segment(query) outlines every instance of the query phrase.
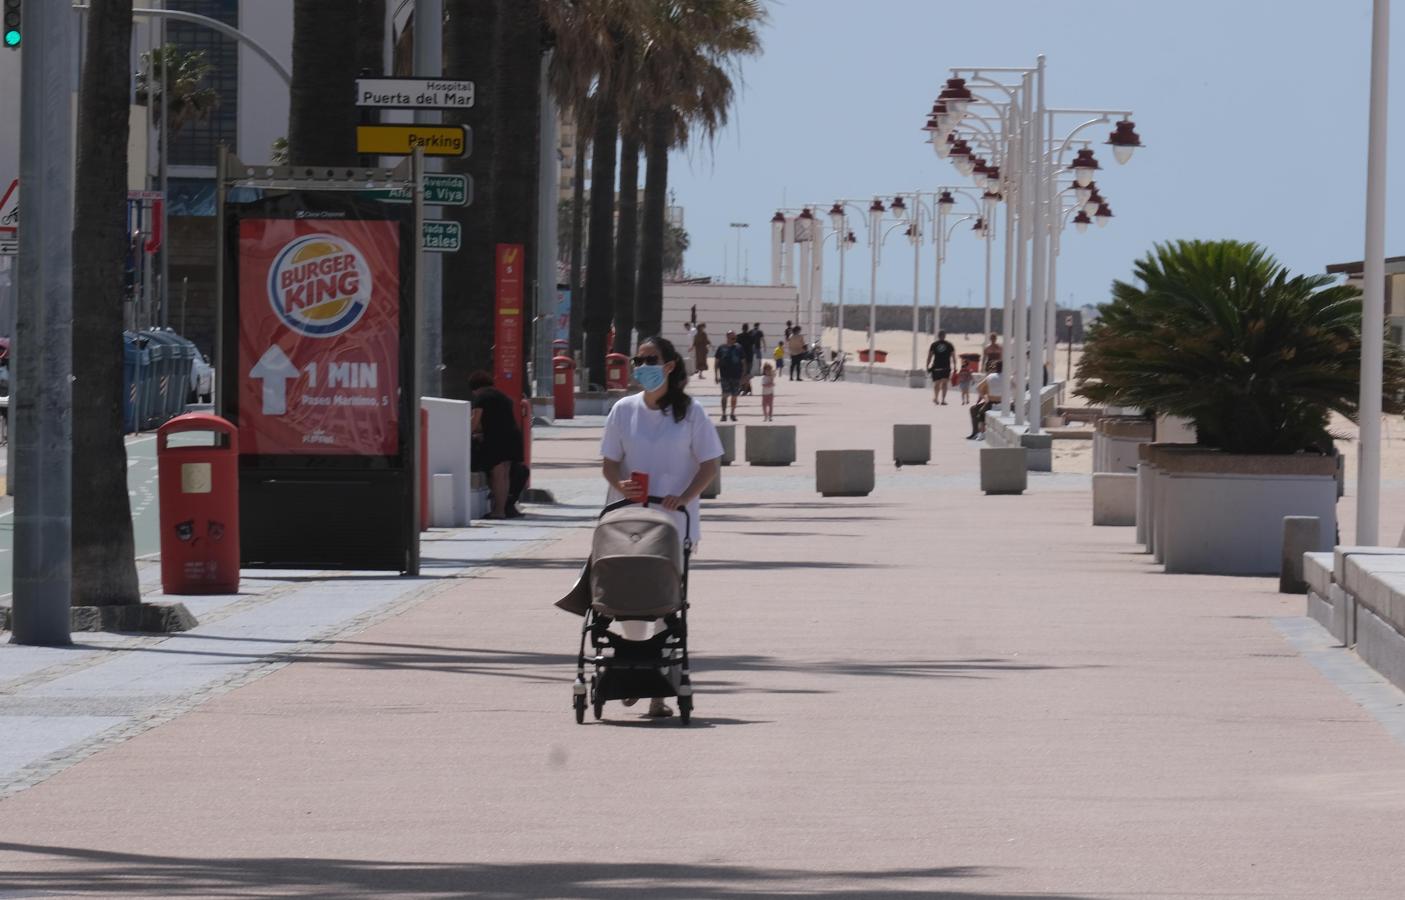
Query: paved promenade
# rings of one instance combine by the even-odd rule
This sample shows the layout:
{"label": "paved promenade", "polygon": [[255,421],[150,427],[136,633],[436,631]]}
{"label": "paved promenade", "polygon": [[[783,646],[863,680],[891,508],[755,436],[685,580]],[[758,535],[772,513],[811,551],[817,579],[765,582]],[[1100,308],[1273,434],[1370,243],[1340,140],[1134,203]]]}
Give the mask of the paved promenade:
{"label": "paved promenade", "polygon": [[[983,497],[962,406],[933,407],[927,393],[862,384],[780,383],[776,422],[799,426],[799,463],[784,469],[725,467],[722,497],[704,504],[704,538],[691,580],[697,709],[692,727],[644,719],[612,703],[603,722],[576,726],[569,702],[579,621],[551,607],[576,574],[603,491],[595,458],[600,419],[539,431],[534,479],[564,502],[521,520],[433,535],[431,578],[262,572],[241,597],[209,600],[197,632],[162,640],[106,637],[71,652],[0,646],[0,897],[621,898],[766,897],[1389,898],[1405,897],[1405,696],[1338,651],[1273,580],[1161,575],[1135,547],[1130,528],[1092,528],[1087,475],[1033,475],[1025,496]],[[875,448],[878,489],[867,498],[823,499],[813,490],[815,449]],[[893,422],[933,422],[934,464],[893,469],[889,446]],[[740,425],[760,423],[755,400],[744,398]],[[1387,511],[1405,514],[1399,485],[1392,485]],[[699,393],[715,409],[711,382]]]}

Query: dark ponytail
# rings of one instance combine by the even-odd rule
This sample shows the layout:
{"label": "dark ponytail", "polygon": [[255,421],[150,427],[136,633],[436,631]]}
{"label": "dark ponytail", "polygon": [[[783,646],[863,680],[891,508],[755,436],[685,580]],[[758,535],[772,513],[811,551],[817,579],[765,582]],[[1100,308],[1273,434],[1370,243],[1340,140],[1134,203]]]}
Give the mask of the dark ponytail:
{"label": "dark ponytail", "polygon": [[660,411],[671,412],[675,422],[681,422],[687,417],[692,398],[685,392],[689,380],[685,363],[672,342],[662,336],[656,335],[640,342],[639,346],[652,345],[658,350],[661,364],[674,363],[672,371],[668,373],[666,389],[659,402]]}

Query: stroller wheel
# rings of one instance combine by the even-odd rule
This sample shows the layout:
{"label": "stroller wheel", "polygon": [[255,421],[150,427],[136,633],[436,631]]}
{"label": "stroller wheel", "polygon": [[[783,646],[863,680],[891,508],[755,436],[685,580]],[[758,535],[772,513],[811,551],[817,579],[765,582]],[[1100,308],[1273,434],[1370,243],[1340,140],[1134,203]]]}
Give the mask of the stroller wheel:
{"label": "stroller wheel", "polygon": [[577,724],[584,724],[585,711],[587,703],[584,695],[575,695],[574,700],[575,717]]}
{"label": "stroller wheel", "polygon": [[679,696],[677,700],[680,724],[687,727],[690,723],[693,704],[692,696]]}
{"label": "stroller wheel", "polygon": [[596,679],[592,675],[591,684],[591,691],[593,715],[597,721],[603,718],[604,705],[605,701],[599,694],[596,688]]}

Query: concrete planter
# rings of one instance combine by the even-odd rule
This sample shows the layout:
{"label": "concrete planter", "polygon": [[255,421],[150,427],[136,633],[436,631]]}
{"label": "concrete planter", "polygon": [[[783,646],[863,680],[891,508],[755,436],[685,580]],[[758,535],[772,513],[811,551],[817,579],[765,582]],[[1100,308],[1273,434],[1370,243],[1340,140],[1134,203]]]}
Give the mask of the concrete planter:
{"label": "concrete planter", "polygon": [[1139,460],[1137,446],[1151,442],[1154,438],[1154,422],[1140,417],[1122,417],[1106,416],[1096,420],[1094,427],[1093,448],[1093,472],[1130,473],[1135,471]]}
{"label": "concrete planter", "polygon": [[845,496],[866,496],[871,493],[875,485],[875,459],[873,450],[822,450],[816,452],[816,488],[824,497]]}
{"label": "concrete planter", "polygon": [[718,424],[716,429],[723,448],[723,452],[720,461],[720,465],[727,466],[736,460],[736,426],[732,424]]}
{"label": "concrete planter", "polygon": [[926,465],[931,459],[931,426],[926,424],[899,424],[893,426],[893,455],[896,465]]}
{"label": "concrete planter", "polygon": [[1303,455],[1237,455],[1185,445],[1150,445],[1150,458],[1157,472],[1152,488],[1152,548],[1155,559],[1170,573],[1277,576],[1281,564],[1283,518],[1290,516],[1314,516],[1321,522],[1315,551],[1330,550],[1336,534],[1336,463],[1335,458]]}
{"label": "concrete planter", "polygon": [[791,425],[772,425],[752,426],[745,426],[745,453],[747,462],[754,466],[787,466],[796,461],[796,427]]}

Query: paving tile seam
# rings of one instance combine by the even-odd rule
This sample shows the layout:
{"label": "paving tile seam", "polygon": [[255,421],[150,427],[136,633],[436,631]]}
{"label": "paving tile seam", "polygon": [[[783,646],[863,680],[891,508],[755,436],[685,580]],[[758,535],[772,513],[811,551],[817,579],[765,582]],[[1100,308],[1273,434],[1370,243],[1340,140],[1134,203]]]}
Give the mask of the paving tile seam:
{"label": "paving tile seam", "polygon": [[[0,783],[0,802],[41,783],[107,748],[115,746],[191,711],[213,698],[252,683],[296,661],[297,657],[398,615],[452,587],[458,579],[480,577],[495,568],[490,559],[432,576],[400,598],[330,627],[271,658],[242,665],[235,672],[192,693],[169,700],[141,714],[134,714],[121,723],[20,768],[15,774]],[[499,554],[494,559],[526,557],[560,541],[569,529],[562,529],[562,535],[550,535]],[[94,653],[55,677],[81,670],[115,658],[112,654]],[[129,651],[161,641],[164,637],[144,637],[119,645]],[[303,585],[293,583],[288,587],[306,590],[324,586],[319,583]],[[262,604],[251,602],[240,611],[247,611]],[[260,594],[264,604],[276,599]]]}

